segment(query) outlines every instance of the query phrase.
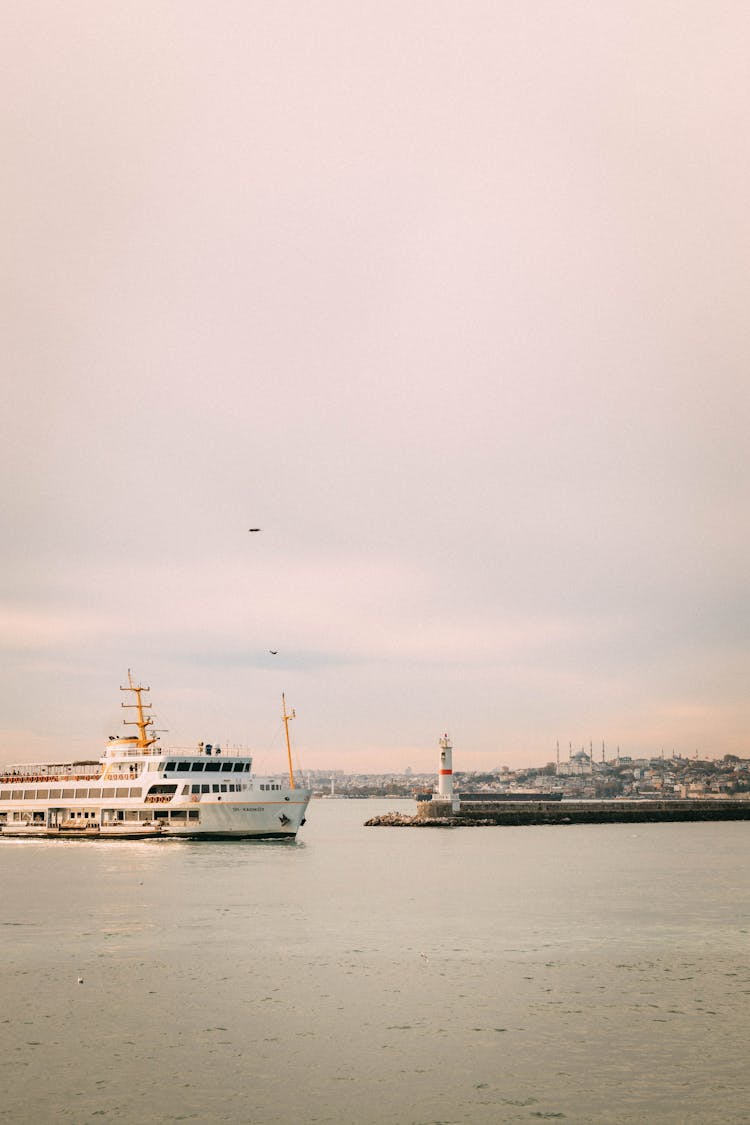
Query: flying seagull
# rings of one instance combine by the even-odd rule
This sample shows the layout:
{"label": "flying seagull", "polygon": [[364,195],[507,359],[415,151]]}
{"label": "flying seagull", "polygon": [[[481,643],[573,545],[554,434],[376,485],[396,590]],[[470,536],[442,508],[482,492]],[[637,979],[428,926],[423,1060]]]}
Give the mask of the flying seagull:
{"label": "flying seagull", "polygon": [[249,532],[260,532],[261,530],[261,528],[254,528],[256,527],[248,529]]}
{"label": "flying seagull", "polygon": [[273,655],[274,655],[278,654],[278,650],[269,650],[269,653]]}

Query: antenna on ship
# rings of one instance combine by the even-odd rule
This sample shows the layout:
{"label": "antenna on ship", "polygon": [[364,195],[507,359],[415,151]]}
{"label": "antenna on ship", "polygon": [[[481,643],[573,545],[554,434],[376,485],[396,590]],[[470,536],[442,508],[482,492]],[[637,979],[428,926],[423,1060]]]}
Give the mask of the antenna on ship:
{"label": "antenna on ship", "polygon": [[290,788],[295,789],[295,784],[292,763],[291,749],[288,724],[290,720],[296,717],[296,713],[293,708],[290,715],[286,712],[285,696],[282,692],[282,707],[283,713],[282,717],[285,727],[286,741],[288,757],[288,763],[290,784]]}
{"label": "antenna on ship", "polygon": [[[153,722],[151,715],[144,715],[144,706],[140,693],[150,691],[150,687],[134,684],[130,668],[128,671],[128,686],[119,688],[123,691],[135,693],[136,703],[132,704],[122,703],[121,707],[127,709],[137,709],[138,719],[131,721],[123,720],[123,725],[136,725],[139,730],[139,734],[136,745],[141,748],[146,748],[154,744],[158,741],[156,737],[149,737],[149,727]],[[148,702],[145,707],[151,707]]]}

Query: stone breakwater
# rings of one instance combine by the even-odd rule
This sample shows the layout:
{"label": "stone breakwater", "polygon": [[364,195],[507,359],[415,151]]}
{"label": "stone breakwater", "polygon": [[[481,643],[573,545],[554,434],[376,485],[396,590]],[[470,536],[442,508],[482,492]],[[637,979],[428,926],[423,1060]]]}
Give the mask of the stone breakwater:
{"label": "stone breakwater", "polygon": [[714,799],[675,800],[536,802],[494,802],[490,804],[465,806],[456,811],[452,810],[450,802],[431,801],[422,803],[414,816],[393,812],[374,817],[365,822],[365,826],[408,827],[466,827],[616,823],[725,820],[750,820],[750,800]]}

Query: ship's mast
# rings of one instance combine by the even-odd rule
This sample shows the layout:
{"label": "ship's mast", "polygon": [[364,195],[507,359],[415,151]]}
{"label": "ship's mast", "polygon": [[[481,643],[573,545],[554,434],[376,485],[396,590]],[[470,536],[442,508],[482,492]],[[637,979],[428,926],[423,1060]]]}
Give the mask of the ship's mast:
{"label": "ship's mast", "polygon": [[282,707],[283,713],[282,717],[285,727],[286,741],[288,757],[288,763],[290,784],[290,788],[295,789],[295,784],[292,763],[291,749],[288,722],[296,716],[294,708],[289,715],[286,711],[285,696],[282,692]]}
{"label": "ship's mast", "polygon": [[[120,687],[120,691],[132,692],[136,695],[136,704],[121,703],[122,708],[137,710],[138,716],[136,720],[130,721],[124,720],[123,725],[136,725],[140,731],[136,745],[141,748],[146,748],[153,745],[157,742],[157,737],[149,737],[150,733],[148,729],[153,721],[150,715],[144,713],[144,706],[141,696],[141,692],[149,692],[151,688],[134,684],[130,668],[128,671],[129,684],[125,687]],[[151,705],[146,703],[147,708]]]}

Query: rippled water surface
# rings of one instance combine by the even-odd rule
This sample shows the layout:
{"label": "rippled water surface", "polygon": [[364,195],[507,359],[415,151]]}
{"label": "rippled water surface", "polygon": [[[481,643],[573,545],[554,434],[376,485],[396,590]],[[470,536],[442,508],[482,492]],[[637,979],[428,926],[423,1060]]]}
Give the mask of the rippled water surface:
{"label": "rippled water surface", "polygon": [[409,802],[314,801],[298,843],[0,841],[1,901],[0,1119],[18,1122],[352,1122],[415,1125],[440,1122],[721,1123],[750,1122],[747,1047],[750,1036],[750,900],[747,862],[750,823],[439,829],[364,828],[366,818]]}

